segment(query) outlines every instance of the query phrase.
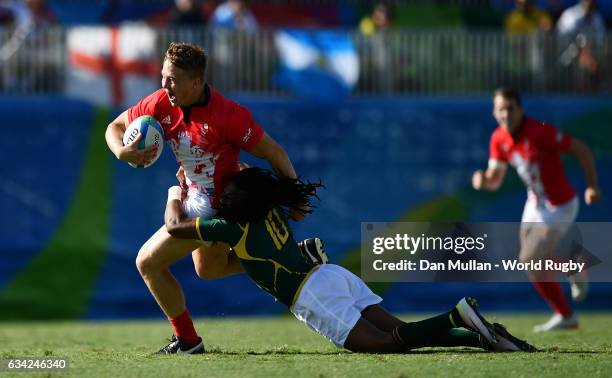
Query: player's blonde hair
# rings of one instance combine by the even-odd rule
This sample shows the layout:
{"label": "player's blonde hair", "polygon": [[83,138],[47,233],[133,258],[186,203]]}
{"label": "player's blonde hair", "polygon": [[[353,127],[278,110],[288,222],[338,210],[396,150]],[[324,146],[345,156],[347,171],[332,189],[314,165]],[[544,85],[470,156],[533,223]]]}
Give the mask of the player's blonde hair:
{"label": "player's blonde hair", "polygon": [[206,52],[201,48],[197,46],[182,42],[172,42],[165,54],[164,59],[173,64],[173,65],[186,71],[195,77],[198,77],[204,80],[208,57]]}

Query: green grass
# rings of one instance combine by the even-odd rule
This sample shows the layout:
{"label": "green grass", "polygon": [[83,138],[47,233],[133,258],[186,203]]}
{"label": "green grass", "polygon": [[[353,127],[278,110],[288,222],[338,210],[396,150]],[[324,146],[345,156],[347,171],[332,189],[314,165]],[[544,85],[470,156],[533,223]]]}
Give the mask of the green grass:
{"label": "green grass", "polygon": [[[337,377],[341,376],[378,378],[382,377],[447,376],[459,377],[472,376],[529,377],[533,376],[568,377],[579,376],[583,377],[608,376],[612,370],[612,314],[582,314],[580,331],[543,334],[534,334],[530,331],[533,324],[546,320],[547,315],[497,315],[489,318],[505,323],[516,335],[527,339],[543,351],[536,353],[514,353],[496,354],[468,348],[448,349],[423,349],[407,354],[381,355],[354,354],[340,350],[292,318],[198,319],[196,325],[205,339],[208,354],[194,356],[148,356],[151,352],[162,346],[171,332],[167,323],[159,321],[7,323],[0,323],[0,359],[20,357],[68,357],[71,368],[61,376],[90,377],[173,377],[177,376],[212,377]],[[415,320],[421,317],[409,316],[405,320]],[[12,375],[23,378],[23,372]],[[11,375],[0,373],[2,377]]]}

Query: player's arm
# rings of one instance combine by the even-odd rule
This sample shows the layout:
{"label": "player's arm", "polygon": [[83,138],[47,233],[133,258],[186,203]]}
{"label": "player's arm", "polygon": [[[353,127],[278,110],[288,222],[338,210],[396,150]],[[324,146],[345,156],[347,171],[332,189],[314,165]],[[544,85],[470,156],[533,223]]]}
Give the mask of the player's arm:
{"label": "player's arm", "polygon": [[182,239],[200,239],[197,228],[196,219],[187,218],[186,214],[182,211],[181,198],[183,190],[180,186],[171,186],[168,191],[168,198],[164,218],[166,229],[171,236]]}
{"label": "player's arm", "polygon": [[601,193],[599,188],[595,162],[592,151],[586,144],[579,140],[574,138],[571,143],[568,152],[575,156],[581,167],[585,176],[587,187],[585,191],[585,202],[588,206],[598,201],[601,197]]}
{"label": "player's arm", "polygon": [[119,160],[139,165],[149,163],[156,155],[158,149],[155,145],[143,150],[138,150],[138,145],[142,138],[141,133],[130,143],[126,145],[123,144],[123,136],[129,123],[128,111],[126,110],[108,125],[106,130],[105,137],[108,146],[111,151]]}
{"label": "player's arm", "polygon": [[481,170],[477,170],[472,177],[472,185],[475,190],[483,190],[494,191],[498,190],[502,183],[505,177],[507,169],[507,167],[504,163],[504,165],[492,166],[488,167],[485,171]]}
{"label": "player's arm", "polygon": [[272,138],[265,132],[261,139],[249,152],[253,155],[267,161],[275,172],[280,176],[295,179],[297,176],[293,166],[285,150]]}
{"label": "player's arm", "polygon": [[[188,218],[184,212],[182,206],[181,198],[184,194],[182,188],[178,186],[173,186],[168,189],[168,198],[164,218],[165,226],[168,233],[175,238],[184,239],[193,239],[211,242],[222,242],[231,245],[236,245],[242,236],[242,230],[238,224],[227,222],[221,219],[212,219],[204,220],[201,218]],[[226,248],[223,252],[227,252]]]}
{"label": "player's arm", "polygon": [[[273,170],[280,176],[294,179],[298,178],[293,166],[285,150],[272,138],[265,132],[261,140],[248,152],[257,157],[268,161]],[[299,210],[293,208],[290,215],[293,220],[298,221],[302,220],[310,209],[308,207],[304,207]]]}
{"label": "player's arm", "polygon": [[508,161],[507,157],[501,145],[498,132],[497,131],[492,134],[489,144],[489,154],[488,167],[485,171],[481,170],[476,170],[472,176],[472,185],[475,190],[480,190],[495,191],[499,189],[502,184],[506,174]]}

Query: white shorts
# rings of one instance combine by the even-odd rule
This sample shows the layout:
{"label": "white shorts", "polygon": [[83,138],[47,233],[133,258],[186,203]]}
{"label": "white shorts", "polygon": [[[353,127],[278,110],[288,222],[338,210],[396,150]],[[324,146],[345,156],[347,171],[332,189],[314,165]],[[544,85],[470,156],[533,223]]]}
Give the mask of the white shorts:
{"label": "white shorts", "polygon": [[187,198],[183,202],[183,209],[186,215],[190,218],[201,217],[206,219],[210,219],[216,214],[216,210],[212,207],[209,196],[207,194],[196,191],[189,191]]}
{"label": "white shorts", "polygon": [[575,220],[577,216],[579,208],[579,202],[577,196],[563,204],[556,206],[548,204],[540,204],[539,207],[534,195],[529,195],[524,208],[521,221],[523,223],[544,223],[551,226],[558,231],[561,237],[565,235]]}
{"label": "white shorts", "polygon": [[312,273],[303,286],[295,303],[291,306],[290,311],[301,321],[339,347],[343,347],[349,333],[361,317],[361,312],[367,307],[381,302],[382,298],[372,292],[366,284],[358,277],[341,266],[330,264],[324,264]]}
{"label": "white shorts", "polygon": [[[187,217],[192,218],[200,217],[204,219],[210,219],[216,214],[216,210],[212,206],[210,201],[210,197],[206,194],[198,191],[189,191],[187,198],[182,202],[183,210],[187,216]],[[212,245],[212,242],[204,241],[200,241],[203,245],[208,246]]]}

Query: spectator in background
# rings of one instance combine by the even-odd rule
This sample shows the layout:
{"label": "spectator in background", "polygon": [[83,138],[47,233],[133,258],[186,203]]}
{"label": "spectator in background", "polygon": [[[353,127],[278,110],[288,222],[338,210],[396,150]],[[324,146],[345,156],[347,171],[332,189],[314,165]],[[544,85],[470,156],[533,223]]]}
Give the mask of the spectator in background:
{"label": "spectator in background", "polygon": [[169,22],[172,25],[191,25],[193,26],[204,25],[206,21],[200,0],[175,0],[175,5],[170,15]]}
{"label": "spectator in background", "polygon": [[557,31],[559,35],[571,39],[575,39],[580,33],[597,44],[602,44],[605,38],[606,32],[605,24],[602,16],[597,9],[597,0],[580,0],[578,4],[569,8],[562,13],[557,25]]}
{"label": "spectator in background", "polygon": [[391,26],[388,7],[383,3],[378,3],[373,9],[372,14],[363,18],[360,22],[359,27],[362,34],[366,36],[372,36],[376,31],[386,30]]}
{"label": "spectator in background", "polygon": [[362,75],[365,76],[365,82],[371,81],[374,89],[388,93],[393,91],[394,82],[398,79],[394,74],[399,71],[394,70],[391,53],[394,47],[389,45],[388,32],[392,26],[390,9],[385,3],[380,2],[375,4],[370,15],[363,17],[359,24],[360,33],[364,36],[362,50],[366,51],[365,57],[371,59],[371,63],[364,62],[363,67],[371,67],[371,69],[365,68]]}
{"label": "spectator in background", "polygon": [[547,32],[551,30],[552,26],[551,16],[544,11],[538,8],[533,4],[533,0],[515,0],[515,9],[505,18],[505,29],[508,33],[515,34],[524,34],[538,32]]}
{"label": "spectator in background", "polygon": [[516,76],[514,80],[520,82],[525,79],[525,75],[531,76],[535,78],[534,84],[540,87],[542,87],[546,77],[545,67],[544,63],[546,59],[544,55],[546,51],[542,49],[543,39],[543,33],[549,32],[552,28],[552,21],[549,14],[535,6],[533,0],[515,0],[515,8],[512,12],[508,14],[505,20],[505,29],[508,34],[512,36],[521,36],[524,38],[515,38],[510,41],[518,56],[527,57],[519,63],[520,67],[515,74]]}
{"label": "spectator in background", "polygon": [[51,9],[49,8],[46,0],[24,0],[25,3],[29,9],[32,16],[33,25],[34,29],[40,29],[56,24],[57,20],[55,15]]}
{"label": "spectator in background", "polygon": [[[20,90],[41,92],[57,90],[60,85],[59,76],[57,72],[61,64],[61,59],[54,53],[59,47],[61,35],[57,33],[50,33],[47,29],[56,23],[56,17],[47,4],[46,0],[0,0],[0,7],[5,15],[10,14],[12,32],[10,38],[0,45],[0,63],[9,68],[4,70],[0,79],[0,86],[9,90]],[[19,61],[28,62],[27,66],[15,63]]]}
{"label": "spectator in background", "polygon": [[[213,68],[215,80],[214,85],[227,91],[238,88],[250,88],[256,79],[257,73],[243,67],[254,67],[254,46],[259,44],[254,42],[258,25],[255,17],[242,0],[227,0],[216,7],[209,20],[209,26],[215,30],[213,37]],[[233,68],[236,62],[240,62],[237,69]]]}
{"label": "spectator in background", "polygon": [[256,19],[252,12],[248,8],[242,0],[227,0],[217,6],[212,15],[210,21],[210,26],[218,28],[223,28],[241,30],[249,32],[255,32],[258,26]]}
{"label": "spectator in background", "polygon": [[[0,0],[0,19],[2,22],[0,25],[0,31],[12,31],[11,36],[0,44],[0,63],[4,64],[12,58],[22,45],[32,29],[33,22],[31,13],[28,7],[23,3],[16,0]],[[0,85],[3,87],[9,87],[15,80],[15,75],[7,73],[7,70],[3,70],[0,77]]]}
{"label": "spectator in background", "polygon": [[597,8],[597,0],[580,0],[579,3],[563,12],[557,24],[557,32],[560,38],[563,49],[560,58],[561,64],[567,67],[577,63],[578,70],[577,74],[581,76],[581,90],[588,92],[593,91],[600,81],[601,69],[599,63],[603,58],[603,47],[606,37],[606,30],[603,18]]}

